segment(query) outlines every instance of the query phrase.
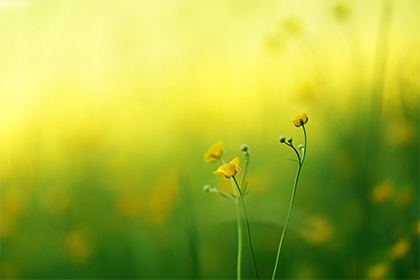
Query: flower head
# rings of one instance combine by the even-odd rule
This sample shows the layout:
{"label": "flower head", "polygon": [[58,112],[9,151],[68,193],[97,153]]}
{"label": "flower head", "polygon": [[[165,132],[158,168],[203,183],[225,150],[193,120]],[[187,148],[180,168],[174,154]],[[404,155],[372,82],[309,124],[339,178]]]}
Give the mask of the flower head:
{"label": "flower head", "polygon": [[220,176],[226,179],[228,179],[236,175],[239,171],[239,161],[238,157],[236,157],[228,163],[221,166],[216,170],[218,171],[214,171],[213,174]]}
{"label": "flower head", "polygon": [[218,160],[222,154],[223,152],[223,141],[219,141],[211,146],[204,156],[203,159],[207,162],[214,162]]}
{"label": "flower head", "polygon": [[241,148],[240,146],[242,152],[244,152],[244,153],[248,151],[248,145],[244,144],[242,146],[241,144]]}
{"label": "flower head", "polygon": [[292,119],[292,123],[297,127],[299,127],[307,123],[308,122],[308,118],[306,113],[302,113],[304,114],[298,115]]}

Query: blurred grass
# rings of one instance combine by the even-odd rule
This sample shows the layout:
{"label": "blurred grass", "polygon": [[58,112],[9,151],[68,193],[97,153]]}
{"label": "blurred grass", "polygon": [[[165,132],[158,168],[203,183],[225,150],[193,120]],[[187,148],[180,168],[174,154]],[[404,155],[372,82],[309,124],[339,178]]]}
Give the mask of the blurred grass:
{"label": "blurred grass", "polygon": [[[1,279],[100,278],[153,279],[172,278],[235,278],[236,240],[234,207],[222,198],[201,192],[205,184],[212,183],[229,192],[230,184],[211,174],[218,166],[204,163],[202,156],[210,145],[220,140],[225,141],[226,159],[241,155],[239,146],[246,142],[250,147],[249,194],[246,199],[260,273],[265,278],[271,275],[278,241],[287,211],[295,166],[283,157],[294,156],[276,141],[279,135],[293,136],[296,143],[303,141],[301,133],[289,122],[292,117],[304,111],[308,113],[309,154],[303,170],[289,231],[280,262],[278,277],[290,279],[411,279],[419,277],[419,58],[420,40],[419,1],[371,1],[367,2],[333,1],[186,1],[1,1],[0,6],[0,93],[1,271]],[[244,250],[244,277],[253,277],[249,252]]]}

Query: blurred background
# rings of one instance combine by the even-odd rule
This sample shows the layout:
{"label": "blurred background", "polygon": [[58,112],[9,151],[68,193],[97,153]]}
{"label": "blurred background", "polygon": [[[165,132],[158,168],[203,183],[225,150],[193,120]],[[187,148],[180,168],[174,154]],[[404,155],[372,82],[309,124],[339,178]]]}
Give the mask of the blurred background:
{"label": "blurred background", "polygon": [[[231,183],[211,174],[221,163],[205,163],[202,156],[213,143],[224,140],[226,161],[241,155],[240,145],[246,143],[250,146],[249,194],[245,197],[260,276],[267,279],[271,276],[280,235],[285,221],[297,164],[284,159],[295,156],[292,150],[278,143],[278,136],[294,137],[295,145],[303,142],[302,130],[294,127],[290,120],[295,115],[308,112],[308,154],[303,168],[291,221],[282,252],[277,278],[293,279],[419,279],[419,146],[420,2],[416,0],[382,1],[278,1],[236,0],[218,1],[168,0],[164,1],[104,0],[1,0],[0,5],[0,108],[1,279],[197,279],[202,278],[225,279],[236,277],[236,217],[233,203],[216,194],[202,192],[204,184],[212,184],[230,194]],[[243,278],[254,278],[249,250],[244,242]]]}

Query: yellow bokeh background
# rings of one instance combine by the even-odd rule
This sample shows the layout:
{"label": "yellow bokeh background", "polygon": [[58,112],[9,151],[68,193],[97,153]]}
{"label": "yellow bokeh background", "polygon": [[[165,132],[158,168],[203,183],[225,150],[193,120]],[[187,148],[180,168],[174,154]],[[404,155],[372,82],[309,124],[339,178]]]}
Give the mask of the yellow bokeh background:
{"label": "yellow bokeh background", "polygon": [[[297,144],[303,141],[302,133],[289,121],[297,114],[308,112],[309,154],[301,181],[283,262],[288,268],[278,274],[283,278],[418,278],[418,217],[420,26],[420,2],[415,0],[348,1],[167,0],[163,1],[141,0],[1,0],[0,5],[0,141],[1,223],[1,277],[10,279],[61,278],[235,278],[235,244],[234,211],[231,204],[220,197],[202,192],[202,186],[210,183],[229,193],[230,184],[211,174],[219,166],[206,164],[202,158],[208,147],[220,140],[224,140],[226,160],[241,155],[239,148],[245,142],[251,147],[251,165],[247,181],[251,190],[247,200],[263,276],[270,277],[279,235],[286,215],[295,166],[283,158],[294,154],[276,141],[280,135],[294,136]],[[250,267],[243,270],[246,277],[253,275]],[[243,262],[251,263],[246,254]]]}

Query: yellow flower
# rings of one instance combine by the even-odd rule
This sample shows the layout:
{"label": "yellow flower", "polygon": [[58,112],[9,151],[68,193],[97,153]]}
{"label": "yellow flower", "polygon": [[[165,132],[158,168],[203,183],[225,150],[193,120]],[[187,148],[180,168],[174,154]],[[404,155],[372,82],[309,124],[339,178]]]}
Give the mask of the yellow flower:
{"label": "yellow flower", "polygon": [[298,115],[292,119],[292,123],[297,127],[301,127],[299,126],[306,124],[308,122],[308,118],[306,113],[302,113],[304,114]]}
{"label": "yellow flower", "polygon": [[217,161],[223,152],[223,143],[224,142],[220,141],[211,146],[204,156],[203,159],[207,162],[213,162]]}
{"label": "yellow flower", "polygon": [[239,171],[239,161],[238,157],[235,157],[234,159],[227,164],[225,164],[221,166],[216,170],[218,171],[214,171],[213,174],[220,176],[226,179],[228,179],[236,175]]}
{"label": "yellow flower", "polygon": [[384,279],[387,275],[389,271],[389,265],[386,263],[379,263],[373,266],[372,266],[368,269],[367,276],[368,279]]}
{"label": "yellow flower", "polygon": [[408,239],[407,238],[403,238],[398,241],[398,242],[394,244],[390,252],[391,258],[396,259],[404,257],[408,252],[410,249],[410,243]]}
{"label": "yellow flower", "polygon": [[415,226],[414,229],[414,233],[420,235],[420,219]]}
{"label": "yellow flower", "polygon": [[371,196],[371,201],[374,203],[382,203],[392,198],[394,191],[393,185],[390,181],[386,180],[385,180],[373,188]]}

